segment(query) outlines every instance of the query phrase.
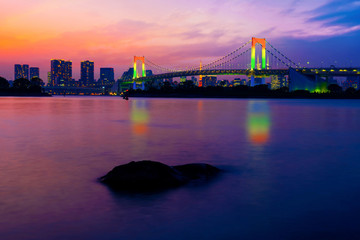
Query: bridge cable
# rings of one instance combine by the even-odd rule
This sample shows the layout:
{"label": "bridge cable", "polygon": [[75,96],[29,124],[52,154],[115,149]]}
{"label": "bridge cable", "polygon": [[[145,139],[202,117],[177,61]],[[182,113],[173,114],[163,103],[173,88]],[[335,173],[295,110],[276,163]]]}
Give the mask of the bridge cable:
{"label": "bridge cable", "polygon": [[281,59],[279,58],[270,51],[267,49],[265,50],[280,62],[287,66],[287,67],[291,67],[292,66],[288,64]]}
{"label": "bridge cable", "polygon": [[160,65],[154,63],[146,58],[145,57],[145,62],[149,63],[147,64],[154,67],[160,70],[171,72],[178,72],[183,70],[173,69],[172,69],[160,66]]}
{"label": "bridge cable", "polygon": [[[203,66],[202,68],[206,68],[207,69],[212,65],[217,63],[232,55],[237,52],[243,48],[251,42],[251,40],[250,40],[244,44],[240,47],[230,53],[229,53],[221,58],[210,63]],[[198,67],[193,70],[195,70],[199,69],[199,67]]]}
{"label": "bridge cable", "polygon": [[246,50],[232,58],[220,64],[216,65],[214,65],[214,67],[223,66],[240,57],[250,51],[251,48],[250,48]]}
{"label": "bridge cable", "polygon": [[294,65],[295,65],[295,66],[300,68],[301,66],[297,64],[291,60],[283,54],[277,49],[268,42],[266,41],[267,44],[271,47],[278,53],[287,60]]}

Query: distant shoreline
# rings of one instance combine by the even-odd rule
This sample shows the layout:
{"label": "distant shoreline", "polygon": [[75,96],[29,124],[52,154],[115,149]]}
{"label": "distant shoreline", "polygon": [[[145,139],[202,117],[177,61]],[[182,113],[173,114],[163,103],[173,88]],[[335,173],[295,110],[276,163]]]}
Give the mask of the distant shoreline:
{"label": "distant shoreline", "polygon": [[257,95],[235,96],[228,96],[216,95],[212,96],[200,95],[187,95],[173,94],[175,95],[169,94],[131,94],[133,95],[128,95],[129,99],[134,97],[139,98],[200,98],[227,99],[248,99],[252,98],[261,99],[360,99],[360,96],[329,96],[325,95],[313,96],[290,96],[292,95],[284,96],[261,96]]}
{"label": "distant shoreline", "polygon": [[15,92],[0,92],[0,97],[51,97],[53,96],[47,93],[31,93],[17,92],[13,93]]}

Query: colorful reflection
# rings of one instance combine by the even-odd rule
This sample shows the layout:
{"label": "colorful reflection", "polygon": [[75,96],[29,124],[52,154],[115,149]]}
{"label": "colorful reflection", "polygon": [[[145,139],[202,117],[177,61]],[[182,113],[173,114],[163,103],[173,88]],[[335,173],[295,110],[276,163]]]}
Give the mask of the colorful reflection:
{"label": "colorful reflection", "polygon": [[147,133],[148,131],[148,126],[149,118],[147,102],[143,100],[132,100],[130,104],[131,104],[131,115],[132,129],[134,134],[139,135],[143,135]]}
{"label": "colorful reflection", "polygon": [[198,112],[202,112],[203,110],[203,100],[199,100],[197,103],[197,108]]}
{"label": "colorful reflection", "polygon": [[268,142],[271,122],[268,105],[266,101],[249,101],[248,106],[247,127],[249,140],[255,145],[262,145]]}

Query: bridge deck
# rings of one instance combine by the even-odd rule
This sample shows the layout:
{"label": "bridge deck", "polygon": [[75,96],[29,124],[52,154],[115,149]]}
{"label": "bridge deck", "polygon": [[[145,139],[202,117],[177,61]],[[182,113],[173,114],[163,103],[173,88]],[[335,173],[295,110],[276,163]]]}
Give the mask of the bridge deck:
{"label": "bridge deck", "polygon": [[[179,77],[189,76],[210,75],[241,75],[263,77],[267,77],[273,75],[289,75],[289,69],[268,69],[260,70],[238,69],[227,69],[225,70],[221,69],[216,70],[195,70],[172,72],[143,77],[135,79],[136,82],[152,81],[152,80],[172,78]],[[296,71],[300,72],[305,75],[333,76],[360,76],[360,68],[297,68]],[[129,84],[135,82],[132,80],[121,83],[124,84]]]}

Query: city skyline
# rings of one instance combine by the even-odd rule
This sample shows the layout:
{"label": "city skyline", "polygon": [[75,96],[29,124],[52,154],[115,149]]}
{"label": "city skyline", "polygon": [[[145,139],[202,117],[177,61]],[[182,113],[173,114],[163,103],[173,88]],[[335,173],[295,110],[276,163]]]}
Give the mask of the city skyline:
{"label": "city skyline", "polygon": [[332,64],[344,66],[360,66],[360,60],[352,53],[360,51],[360,46],[353,40],[360,35],[360,22],[358,17],[360,10],[360,1],[339,1],[323,0],[314,2],[309,0],[297,1],[272,1],[271,4],[263,0],[255,1],[199,1],[195,2],[185,1],[180,2],[156,0],[151,2],[139,1],[132,3],[124,1],[116,1],[110,0],[100,3],[90,0],[81,0],[75,3],[70,1],[46,1],[40,0],[29,2],[22,0],[3,3],[1,18],[2,22],[0,56],[0,75],[11,80],[13,73],[13,65],[17,63],[37,66],[42,69],[40,78],[46,79],[46,74],[50,69],[49,59],[70,59],[78,64],[74,64],[74,79],[80,79],[80,62],[84,59],[91,59],[98,64],[94,74],[99,77],[99,68],[104,67],[113,67],[117,78],[131,66],[133,56],[144,56],[160,64],[184,67],[198,65],[201,59],[205,63],[217,58],[237,48],[252,37],[265,37],[291,58],[305,65],[308,61],[310,66],[328,66]]}
{"label": "city skyline", "polygon": [[[103,67],[99,68],[98,78],[94,73],[96,69],[94,61],[86,60],[80,62],[81,67],[80,70],[80,77],[77,79],[72,77],[73,73],[73,65],[71,60],[57,59],[51,59],[50,62],[51,68],[50,66],[50,71],[47,72],[47,78],[42,80],[46,81],[52,76],[56,76],[54,68],[55,65],[59,65],[59,67],[64,63],[70,64],[69,72],[69,76],[65,77],[69,81],[73,80],[78,81],[82,81],[90,83],[102,80],[109,81],[114,81],[115,79],[114,72],[114,68],[110,67]],[[40,67],[29,67],[29,64],[14,64],[13,79],[6,79],[12,81],[20,78],[24,78],[29,80],[35,77],[40,77]],[[49,82],[55,82],[54,78],[52,81],[50,80]],[[64,70],[62,68],[61,73]],[[66,67],[64,66],[61,67],[64,68]]]}

